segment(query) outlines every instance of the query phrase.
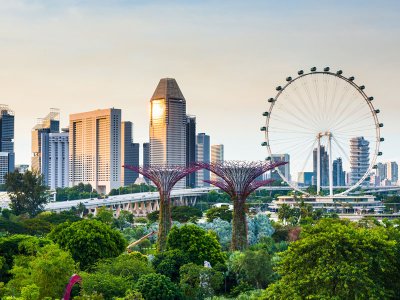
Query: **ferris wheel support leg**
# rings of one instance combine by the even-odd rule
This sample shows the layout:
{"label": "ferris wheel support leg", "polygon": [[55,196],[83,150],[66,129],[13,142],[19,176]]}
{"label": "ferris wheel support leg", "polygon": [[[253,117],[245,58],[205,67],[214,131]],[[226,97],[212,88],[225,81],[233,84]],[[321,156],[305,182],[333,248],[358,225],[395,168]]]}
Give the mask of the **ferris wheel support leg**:
{"label": "ferris wheel support leg", "polygon": [[317,153],[317,195],[321,194],[320,193],[320,189],[321,189],[320,185],[321,181],[321,176],[320,171],[321,171],[320,152],[321,143],[320,139],[321,137],[322,136],[318,135]]}
{"label": "ferris wheel support leg", "polygon": [[330,196],[333,196],[333,173],[332,156],[332,150],[331,143],[332,135],[333,134],[329,133],[328,142],[329,161],[329,188]]}

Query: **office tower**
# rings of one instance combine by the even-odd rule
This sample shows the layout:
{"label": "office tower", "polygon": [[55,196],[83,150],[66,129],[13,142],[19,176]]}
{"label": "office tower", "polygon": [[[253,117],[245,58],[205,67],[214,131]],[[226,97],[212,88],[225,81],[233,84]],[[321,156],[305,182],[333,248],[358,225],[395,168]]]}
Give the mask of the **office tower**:
{"label": "office tower", "polygon": [[[196,161],[203,162],[210,162],[210,137],[204,133],[198,133],[196,139]],[[196,172],[196,186],[200,187],[205,186],[209,186],[209,184],[204,182],[204,180],[210,180],[210,171],[205,169],[202,169]]]}
{"label": "office tower", "polygon": [[[196,117],[187,115],[186,120],[186,166],[188,166],[196,161]],[[195,173],[192,173],[186,176],[186,186],[192,188],[196,187],[195,186],[196,181],[196,177]]]}
{"label": "office tower", "polygon": [[396,162],[392,161],[393,162],[389,162],[386,164],[387,168],[387,179],[389,179],[393,185],[397,184],[398,178],[398,165]]}
{"label": "office tower", "polygon": [[280,182],[283,180],[279,174],[276,170],[277,168],[283,174],[286,179],[290,181],[291,180],[290,169],[290,155],[288,154],[272,154],[271,157],[271,163],[279,162],[280,161],[284,161],[288,163],[286,164],[278,167],[270,171],[267,175],[268,178],[273,180],[276,181]]}
{"label": "office tower", "polygon": [[51,189],[54,190],[57,188],[64,188],[69,186],[69,134],[68,129],[63,129],[63,132],[59,133],[52,133],[42,132],[41,137],[41,170],[45,184]]}
{"label": "office tower", "polygon": [[301,186],[310,186],[312,185],[314,173],[312,172],[299,172],[298,175],[298,185]]}
{"label": "office tower", "polygon": [[29,165],[25,164],[17,164],[19,165],[15,165],[15,170],[19,170],[17,171],[22,174],[29,170]]}
{"label": "office tower", "polygon": [[[186,166],[186,101],[175,79],[169,78],[163,78],[160,81],[150,101],[150,165],[177,165]],[[176,188],[184,188],[186,184],[186,179],[183,179],[175,185]]]}
{"label": "office tower", "polygon": [[341,158],[337,158],[337,159],[333,161],[332,171],[333,173],[333,186],[345,186],[345,171],[343,171],[343,165],[342,160]]}
{"label": "office tower", "polygon": [[380,186],[381,179],[379,175],[373,174],[371,174],[370,177],[370,185],[373,186]]}
{"label": "office tower", "polygon": [[[215,162],[220,163],[224,162],[224,145],[222,144],[211,145],[211,162]],[[213,173],[211,173],[211,180],[218,180],[218,176],[217,176]]]}
{"label": "office tower", "polygon": [[121,185],[126,186],[130,185],[134,183],[138,177],[138,173],[128,169],[122,167],[124,165],[139,166],[139,153],[140,143],[133,143],[133,126],[132,122],[121,122],[121,164],[122,162],[121,170]]}
{"label": "office tower", "polygon": [[14,139],[14,112],[6,105],[0,105],[0,143],[1,163],[1,167],[0,175],[1,177],[0,182],[4,182],[4,176],[10,172],[13,172],[15,167]]}
{"label": "office tower", "polygon": [[41,167],[42,169],[42,133],[59,133],[59,110],[52,108],[47,116],[43,118],[39,119],[37,124],[32,130],[32,152],[31,167],[32,171],[37,171],[35,172],[43,173]]}
{"label": "office tower", "polygon": [[[329,184],[329,156],[324,146],[320,146],[320,185],[323,186],[328,186]],[[317,185],[317,164],[318,150],[316,147],[313,151],[313,174],[314,172],[313,181],[313,185]]]}
{"label": "office tower", "polygon": [[[355,137],[350,139],[350,184],[352,185],[358,182],[362,177],[368,170],[369,166],[369,142],[362,137]],[[368,182],[364,182],[363,186],[364,185],[368,185]]]}
{"label": "office tower", "polygon": [[120,187],[121,181],[121,110],[112,108],[74,114],[70,115],[69,138],[70,172],[70,186],[74,186],[82,182],[85,184],[89,183],[100,193],[107,194],[112,189]]}
{"label": "office tower", "polygon": [[[142,164],[144,167],[148,167],[150,164],[150,149],[149,151],[150,146],[149,143],[143,143],[143,160]],[[150,181],[147,177],[143,177],[145,182],[148,184],[150,183]]]}
{"label": "office tower", "polygon": [[380,180],[382,180],[386,178],[387,178],[387,164],[381,163],[379,163],[377,164],[376,175],[380,177]]}

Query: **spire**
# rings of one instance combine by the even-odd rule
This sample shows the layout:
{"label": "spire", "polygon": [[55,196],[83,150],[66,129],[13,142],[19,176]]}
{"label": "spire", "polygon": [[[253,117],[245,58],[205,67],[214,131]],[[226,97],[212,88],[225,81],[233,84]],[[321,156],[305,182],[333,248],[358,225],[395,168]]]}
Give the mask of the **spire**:
{"label": "spire", "polygon": [[185,100],[185,99],[175,79],[171,78],[162,78],[156,88],[151,100],[158,99],[169,99],[167,98],[180,99]]}

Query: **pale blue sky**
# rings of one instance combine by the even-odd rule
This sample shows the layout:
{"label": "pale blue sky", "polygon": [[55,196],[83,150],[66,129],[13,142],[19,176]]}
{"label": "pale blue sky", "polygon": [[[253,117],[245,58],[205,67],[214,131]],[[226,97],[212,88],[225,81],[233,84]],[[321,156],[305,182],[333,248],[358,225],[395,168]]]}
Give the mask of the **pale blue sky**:
{"label": "pale blue sky", "polygon": [[387,141],[382,145],[385,160],[400,159],[398,79],[400,46],[400,3],[395,1],[79,1],[36,1],[0,0],[0,103],[8,104],[16,113],[16,163],[30,163],[30,131],[36,119],[47,114],[50,107],[61,108],[62,126],[67,125],[68,114],[100,108],[115,107],[123,109],[123,119],[135,122],[135,141],[142,143],[148,140],[148,102],[160,78],[175,77],[187,101],[187,112],[197,116],[198,132],[205,132],[211,135],[211,143],[225,143],[226,159],[263,159],[266,154],[260,144],[264,137],[258,128],[265,122],[261,114],[267,107],[266,99],[275,94],[275,86],[283,83],[285,78],[301,69],[329,66],[334,69],[343,69],[346,74],[356,76],[356,81],[366,85],[366,92],[376,98],[375,105],[383,111],[379,118],[386,124],[382,132]]}

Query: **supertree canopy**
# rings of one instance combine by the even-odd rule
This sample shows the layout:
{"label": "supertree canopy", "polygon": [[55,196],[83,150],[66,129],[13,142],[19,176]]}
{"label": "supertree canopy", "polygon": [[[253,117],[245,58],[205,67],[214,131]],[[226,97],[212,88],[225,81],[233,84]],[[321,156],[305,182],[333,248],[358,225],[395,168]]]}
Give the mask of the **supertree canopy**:
{"label": "supertree canopy", "polygon": [[159,210],[160,208],[159,219],[159,224],[157,246],[158,251],[164,251],[166,246],[166,239],[172,225],[171,212],[171,204],[170,193],[175,184],[189,174],[200,169],[202,167],[193,165],[187,167],[178,165],[169,165],[165,165],[137,166],[124,165],[123,167],[141,174],[152,181],[158,189],[160,195]]}
{"label": "supertree canopy", "polygon": [[245,203],[248,196],[259,187],[266,185],[272,182],[272,180],[262,180],[258,181],[257,178],[264,173],[277,167],[286,164],[286,162],[281,161],[273,163],[269,162],[255,161],[248,162],[244,161],[226,161],[222,162],[213,162],[209,163],[205,162],[196,162],[195,165],[202,168],[209,170],[220,178],[217,180],[207,180],[205,181],[219,188],[227,193],[230,197],[234,207],[233,212],[233,216],[232,245],[231,243],[232,250],[242,250],[246,248],[248,244],[247,237],[247,227],[245,207]]}

